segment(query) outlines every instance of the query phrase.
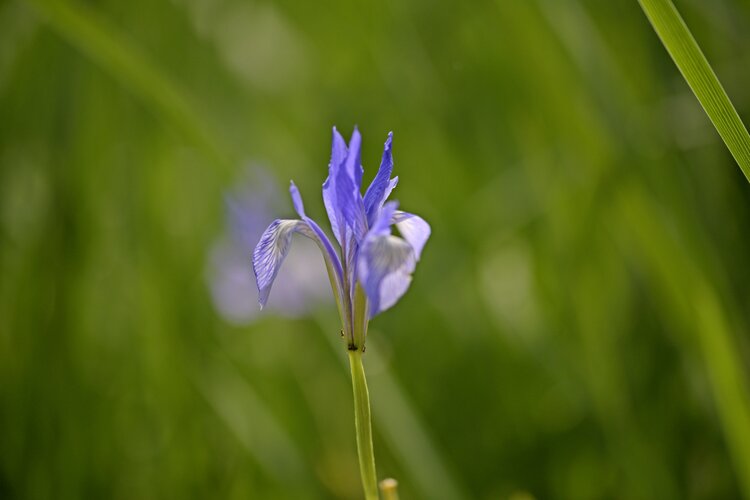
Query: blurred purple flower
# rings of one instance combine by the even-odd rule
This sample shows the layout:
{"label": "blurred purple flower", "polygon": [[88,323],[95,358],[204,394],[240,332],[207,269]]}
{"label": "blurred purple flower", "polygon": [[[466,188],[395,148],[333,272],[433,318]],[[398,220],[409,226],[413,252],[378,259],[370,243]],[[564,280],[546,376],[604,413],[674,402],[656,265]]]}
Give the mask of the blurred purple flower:
{"label": "blurred purple flower", "polygon": [[[209,258],[208,282],[214,304],[219,314],[227,321],[234,324],[246,324],[254,321],[259,311],[251,297],[256,294],[258,289],[255,277],[249,268],[248,251],[257,242],[278,202],[280,192],[277,185],[266,172],[253,168],[244,182],[225,197],[228,231],[213,245]],[[326,278],[324,270],[307,264],[319,254],[314,244],[310,242],[302,245],[288,261],[286,268],[277,281],[276,293],[281,297],[267,308],[272,311],[282,315],[294,317],[308,313],[316,304],[329,301],[331,297],[324,293]]]}
{"label": "blurred purple flower", "polygon": [[[398,182],[398,177],[391,179],[393,165],[392,152],[392,132],[387,137],[379,170],[363,197],[361,193],[363,170],[360,160],[361,135],[356,127],[348,146],[334,126],[332,151],[328,177],[323,185],[323,199],[333,232],[341,252],[336,250],[322,229],[306,215],[300,193],[292,181],[290,191],[294,207],[300,219],[277,219],[265,230],[253,252],[253,266],[257,281],[261,308],[266,305],[272,286],[290,247],[292,234],[299,233],[313,240],[321,250],[342,319],[342,325],[351,349],[363,348],[364,339],[354,339],[354,331],[366,331],[366,320],[395,304],[408,288],[417,261],[430,234],[430,227],[420,216],[396,210],[397,202],[385,202]],[[391,228],[394,224],[402,237],[391,235]],[[360,290],[364,292],[362,301],[357,295]]]}

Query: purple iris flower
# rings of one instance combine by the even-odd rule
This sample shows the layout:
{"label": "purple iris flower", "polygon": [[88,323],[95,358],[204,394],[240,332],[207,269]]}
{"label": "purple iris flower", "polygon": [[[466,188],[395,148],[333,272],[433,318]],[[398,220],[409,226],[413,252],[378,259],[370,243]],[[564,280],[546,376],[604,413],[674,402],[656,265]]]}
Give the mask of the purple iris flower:
{"label": "purple iris flower", "polygon": [[[360,162],[361,134],[355,128],[348,146],[334,126],[332,150],[328,177],[323,185],[323,198],[338,250],[318,224],[306,215],[300,193],[292,181],[290,191],[294,207],[300,219],[277,219],[265,230],[253,253],[253,265],[259,292],[259,303],[262,308],[266,303],[273,283],[290,247],[292,235],[297,232],[315,241],[322,253],[341,318],[343,331],[352,350],[363,349],[368,319],[394,305],[409,287],[414,269],[431,231],[427,222],[417,215],[397,210],[397,202],[385,202],[398,182],[398,177],[391,178],[393,166],[392,151],[392,132],[387,137],[379,170],[363,198],[361,191],[363,168]],[[391,229],[395,225],[401,237],[392,234]]]}

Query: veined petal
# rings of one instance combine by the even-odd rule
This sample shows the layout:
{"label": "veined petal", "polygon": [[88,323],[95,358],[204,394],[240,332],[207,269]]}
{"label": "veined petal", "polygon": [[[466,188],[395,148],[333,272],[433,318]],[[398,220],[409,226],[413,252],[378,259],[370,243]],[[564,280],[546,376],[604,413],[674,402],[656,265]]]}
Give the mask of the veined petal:
{"label": "veined petal", "polygon": [[[357,242],[361,241],[365,234],[367,225],[366,217],[362,197],[358,189],[353,181],[350,177],[346,169],[340,169],[336,178],[336,200],[340,211],[347,226],[352,232]],[[350,147],[349,155],[352,156],[353,152]]]}
{"label": "veined petal", "polygon": [[368,222],[371,226],[376,218],[378,211],[385,201],[395,185],[391,186],[392,182],[390,178],[393,169],[392,146],[392,141],[393,133],[390,132],[385,144],[381,162],[378,172],[367,190],[364,197],[364,205]]}
{"label": "veined petal", "polygon": [[402,237],[411,245],[414,250],[415,257],[418,261],[422,251],[431,234],[431,229],[429,224],[423,219],[417,215],[401,211],[395,211],[391,219],[392,223],[395,224]]}
{"label": "veined petal", "polygon": [[262,309],[268,299],[272,285],[289,250],[293,233],[308,227],[305,222],[297,220],[285,220],[277,219],[272,222],[262,235],[253,253],[253,266],[259,293],[259,304]]}
{"label": "veined petal", "polygon": [[295,209],[303,220],[275,220],[266,230],[263,234],[253,253],[253,267],[259,292],[259,303],[261,308],[266,304],[273,283],[290,248],[292,235],[297,232],[315,241],[321,250],[327,269],[336,300],[340,303],[343,286],[343,273],[340,260],[330,241],[321,228],[310,218],[306,216],[301,196],[293,181],[290,186],[290,191]]}
{"label": "veined petal", "polygon": [[334,126],[333,131],[331,158],[329,164],[329,174],[323,185],[323,197],[324,203],[330,222],[333,233],[340,245],[345,241],[346,237],[345,230],[346,226],[345,221],[337,200],[337,194],[336,181],[340,170],[344,168],[348,153],[347,147],[343,138]]}
{"label": "veined petal", "polygon": [[358,279],[368,298],[370,318],[394,305],[406,291],[410,285],[416,262],[414,252],[410,244],[401,238],[390,235],[369,235],[359,252],[358,263]]}

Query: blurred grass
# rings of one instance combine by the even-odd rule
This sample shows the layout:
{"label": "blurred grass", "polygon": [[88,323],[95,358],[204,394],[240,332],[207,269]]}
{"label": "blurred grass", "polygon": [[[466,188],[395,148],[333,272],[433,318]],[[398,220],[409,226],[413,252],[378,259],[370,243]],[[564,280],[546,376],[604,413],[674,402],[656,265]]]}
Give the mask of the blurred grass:
{"label": "blurred grass", "polygon": [[74,6],[65,1],[53,0],[30,0],[49,25],[70,43],[93,60],[98,66],[107,71],[125,87],[158,114],[162,116],[167,125],[183,132],[187,139],[205,152],[209,160],[214,165],[228,168],[232,162],[226,150],[217,139],[216,134],[208,131],[185,96],[170,79],[160,71],[131,43],[114,28],[81,5]]}
{"label": "blurred grass", "polygon": [[[526,491],[538,498],[735,498],[750,475],[741,451],[748,438],[747,396],[750,190],[669,61],[635,1],[565,1],[454,3],[441,10],[427,2],[389,3],[367,8],[345,3],[198,1],[73,2],[8,0],[0,6],[0,436],[0,498],[357,498],[360,491],[344,351],[329,348],[338,333],[334,310],[324,309],[307,321],[267,317],[245,327],[227,325],[215,314],[205,282],[207,250],[223,229],[222,196],[249,163],[264,164],[283,185],[293,176],[313,214],[323,216],[318,190],[325,175],[330,125],[346,130],[358,123],[364,135],[366,173],[372,177],[387,130],[394,130],[396,170],[402,180],[394,197],[432,223],[434,233],[406,298],[372,324],[372,355],[366,359],[371,388],[379,475],[399,478],[400,498],[508,498]],[[712,9],[697,2],[680,2],[680,8],[745,118],[750,10],[745,3],[722,0]]]}

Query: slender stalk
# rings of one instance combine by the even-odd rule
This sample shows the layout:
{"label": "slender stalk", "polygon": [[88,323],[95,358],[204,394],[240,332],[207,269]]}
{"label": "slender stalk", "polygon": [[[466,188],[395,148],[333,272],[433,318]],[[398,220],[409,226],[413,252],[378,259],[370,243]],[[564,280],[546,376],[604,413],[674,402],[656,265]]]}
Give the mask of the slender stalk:
{"label": "slender stalk", "polygon": [[706,112],[747,179],[750,183],[750,135],[709,63],[671,0],[638,0],[642,8],[662,42],[680,71]]}
{"label": "slender stalk", "polygon": [[372,439],[371,421],[369,395],[362,360],[362,350],[348,350],[351,370],[354,400],[356,437],[357,446],[362,482],[366,500],[378,500],[377,480]]}
{"label": "slender stalk", "polygon": [[368,321],[367,317],[368,313],[368,305],[367,298],[362,288],[358,282],[355,287],[354,302],[354,314],[353,333],[354,345],[363,352],[365,344],[368,325]]}

